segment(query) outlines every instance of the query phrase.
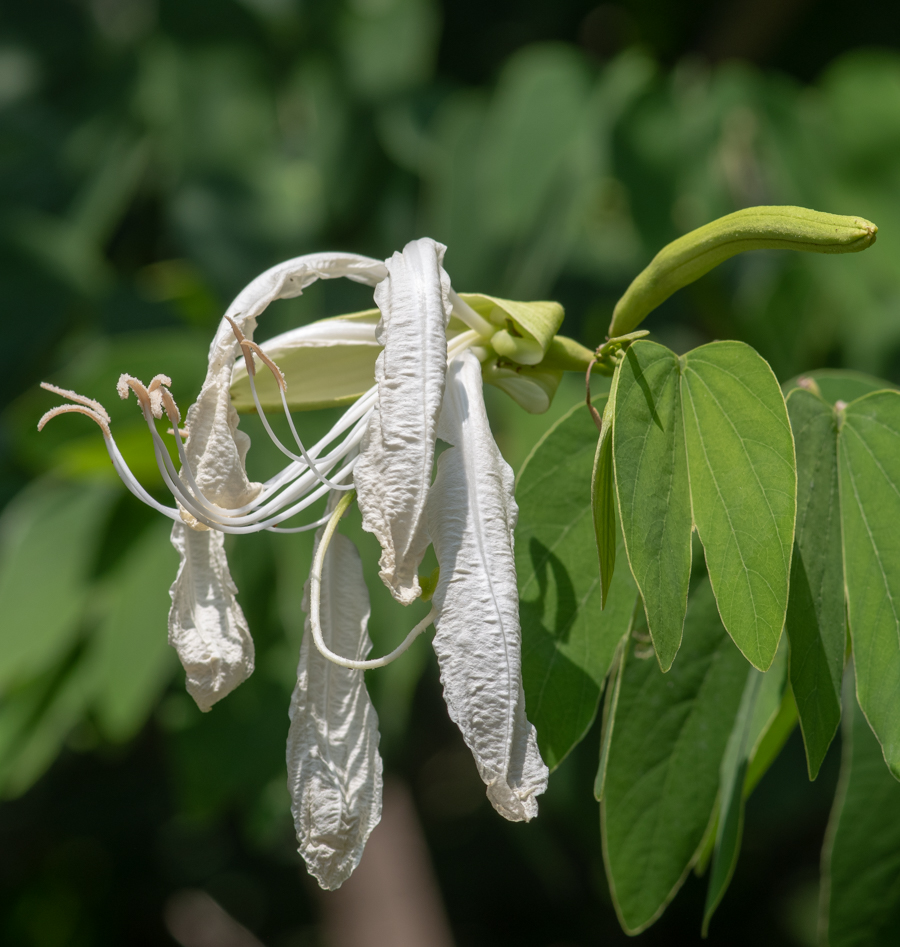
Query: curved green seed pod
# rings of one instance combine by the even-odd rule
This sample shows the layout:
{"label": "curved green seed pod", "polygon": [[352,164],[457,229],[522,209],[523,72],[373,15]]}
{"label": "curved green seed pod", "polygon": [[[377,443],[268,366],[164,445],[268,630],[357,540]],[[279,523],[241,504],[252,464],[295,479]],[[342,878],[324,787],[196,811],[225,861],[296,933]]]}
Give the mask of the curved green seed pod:
{"label": "curved green seed pod", "polygon": [[677,290],[694,281],[727,259],[741,252],[758,249],[786,249],[824,253],[845,253],[862,251],[875,242],[877,227],[863,218],[835,215],[793,206],[762,206],[740,210],[694,230],[664,247],[634,280],[616,305],[609,329],[610,338],[631,332],[654,309]]}

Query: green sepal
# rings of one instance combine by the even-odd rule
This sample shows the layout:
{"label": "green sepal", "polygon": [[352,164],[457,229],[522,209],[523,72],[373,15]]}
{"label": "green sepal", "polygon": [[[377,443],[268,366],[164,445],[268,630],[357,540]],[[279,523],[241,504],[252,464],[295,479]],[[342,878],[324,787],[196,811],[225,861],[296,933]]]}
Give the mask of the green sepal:
{"label": "green sepal", "polygon": [[482,373],[484,382],[500,388],[528,413],[541,415],[549,409],[563,375],[562,371],[545,369],[541,366],[531,366],[517,365],[504,359],[493,359],[482,365]]}
{"label": "green sepal", "polygon": [[506,300],[478,293],[459,293],[460,298],[499,330],[514,331],[509,334],[535,340],[540,347],[541,352],[546,353],[563,320],[564,310],[561,304],[551,301],[525,302]]}

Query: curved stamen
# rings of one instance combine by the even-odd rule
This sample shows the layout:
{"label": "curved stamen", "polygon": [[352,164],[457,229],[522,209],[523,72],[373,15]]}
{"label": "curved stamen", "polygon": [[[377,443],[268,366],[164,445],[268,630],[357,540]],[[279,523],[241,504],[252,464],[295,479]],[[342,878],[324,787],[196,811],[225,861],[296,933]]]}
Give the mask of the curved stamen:
{"label": "curved stamen", "polygon": [[339,521],[355,496],[355,491],[344,495],[336,506],[328,521],[317,549],[310,577],[310,624],[315,645],[323,657],[340,666],[350,669],[363,670],[386,666],[406,651],[413,642],[437,617],[436,607],[432,607],[427,615],[413,628],[400,645],[388,654],[380,658],[367,660],[358,660],[348,659],[336,654],[328,648],[323,639],[320,615],[321,589],[321,580],[324,562],[324,558]]}
{"label": "curved stamen", "polygon": [[[273,442],[281,452],[295,462],[304,462],[320,481],[333,489],[347,490],[349,486],[338,486],[321,474],[301,441],[297,432],[286,401],[286,382],[283,373],[272,359],[254,342],[245,338],[242,332],[233,320],[226,316],[227,321],[231,324],[234,333],[243,353],[253,400],[263,426]],[[300,451],[300,457],[286,448],[271,428],[259,399],[255,384],[256,367],[252,357],[256,354],[273,375],[280,394],[283,409],[297,446]]]}

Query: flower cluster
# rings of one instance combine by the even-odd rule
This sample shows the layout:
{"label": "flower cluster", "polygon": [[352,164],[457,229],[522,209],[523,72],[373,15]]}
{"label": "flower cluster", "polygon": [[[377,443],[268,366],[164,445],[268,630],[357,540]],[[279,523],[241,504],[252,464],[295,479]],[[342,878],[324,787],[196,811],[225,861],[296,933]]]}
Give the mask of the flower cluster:
{"label": "flower cluster", "polygon": [[[351,254],[323,253],[298,258],[269,269],[245,288],[230,306],[211,345],[207,378],[183,425],[166,376],[158,375],[147,385],[125,374],[118,384],[122,398],[134,393],[150,430],[159,469],[176,505],[161,504],[141,486],[128,468],[111,433],[109,416],[97,401],[45,384],[70,402],[47,411],[38,427],[60,413],[79,412],[98,422],[117,473],[132,493],[173,520],[172,540],[181,560],[172,589],[168,636],[186,671],[187,689],[205,711],[253,672],[253,644],[225,558],[224,533],[317,531],[313,566],[304,601],[307,618],[291,705],[287,765],[300,852],[323,888],[338,887],[357,866],[367,839],[380,817],[382,772],[376,714],[366,691],[363,671],[395,659],[428,625],[435,625],[434,641],[447,707],[471,750],[493,806],[508,820],[531,820],[549,776],[526,714],[520,667],[520,632],[513,541],[517,515],[512,472],[492,438],[483,402],[482,379],[496,383],[531,411],[546,409],[564,368],[582,367],[591,356],[555,334],[563,313],[554,303],[521,304],[455,293],[443,268],[444,246],[421,238],[383,262]],[[408,604],[423,595],[417,571],[430,544],[440,565],[430,612],[392,653],[369,660],[369,599],[358,551],[336,526],[355,496],[364,525],[381,542],[380,576],[398,602]],[[342,277],[373,286],[377,310],[313,323],[259,345],[252,341],[257,318],[273,300],[295,296],[316,279]],[[239,428],[235,403],[253,406],[288,463],[266,483],[250,482],[244,465],[250,439]],[[305,447],[290,415],[295,378],[303,405],[351,402],[340,421],[321,442]],[[310,352],[337,356],[341,366],[316,390],[302,369]],[[294,444],[285,446],[270,427],[264,410],[275,405],[285,413]],[[181,464],[177,471],[155,422],[166,415]],[[325,514],[300,525],[287,524],[324,498]],[[375,385],[360,391],[358,376],[371,378],[373,355]],[[436,439],[451,445],[439,455],[433,478]]]}

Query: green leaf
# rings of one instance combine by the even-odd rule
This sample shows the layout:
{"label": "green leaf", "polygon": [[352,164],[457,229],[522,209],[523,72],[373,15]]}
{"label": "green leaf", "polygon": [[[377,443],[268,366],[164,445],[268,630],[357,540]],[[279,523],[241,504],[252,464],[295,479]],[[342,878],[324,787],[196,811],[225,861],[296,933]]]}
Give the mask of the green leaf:
{"label": "green leaf", "polygon": [[620,570],[610,588],[606,609],[602,610],[600,582],[591,509],[591,476],[597,428],[584,405],[578,404],[546,433],[522,468],[517,482],[516,497],[520,511],[515,543],[522,629],[523,676],[528,717],[536,727],[542,756],[553,769],[584,736],[596,715],[601,689],[618,644],[629,627],[637,592],[627,570]]}
{"label": "green leaf", "polygon": [[815,779],[840,722],[840,693],[846,637],[844,592],[837,454],[837,427],[833,409],[820,398],[808,391],[798,388],[790,392],[787,403],[797,451],[798,511],[789,600],[785,626],[790,643],[790,678],[798,709],[810,779]]}
{"label": "green leaf", "polygon": [[798,709],[792,690],[788,686],[784,692],[778,712],[765,731],[752,755],[745,779],[744,792],[745,799],[749,797],[753,790],[778,756],[798,722]]}
{"label": "green leaf", "polygon": [[89,574],[112,501],[120,491],[95,483],[69,484],[44,480],[36,483],[10,503],[0,521],[0,627],[0,688],[16,680],[31,678],[58,661],[69,649],[82,621],[90,590]]}
{"label": "green leaf", "polygon": [[720,769],[719,811],[712,864],[701,935],[706,937],[711,919],[727,889],[738,860],[742,833],[748,769],[755,750],[772,722],[776,719],[781,705],[787,669],[787,649],[782,646],[777,654],[781,657],[764,674],[750,667],[735,724],[730,736]]}
{"label": "green leaf", "polygon": [[849,402],[876,390],[895,389],[897,386],[890,382],[861,372],[843,369],[818,369],[793,378],[782,386],[786,398],[793,389],[805,387],[800,384],[801,380],[807,385],[812,382],[820,395],[825,401],[832,405],[838,400]]}
{"label": "green leaf", "polygon": [[823,881],[820,906],[820,927],[825,931],[829,947],[894,947],[900,925],[900,785],[885,766],[881,749],[848,687],[845,692],[842,758],[842,771],[823,852]]}
{"label": "green leaf", "polygon": [[751,347],[739,342],[713,342],[683,355],[682,391],[691,497],[694,521],[705,550],[709,575],[724,625],[748,660],[760,670],[766,670],[774,659],[785,618],[796,507],[796,472],[793,440],[784,399],[771,368]]}
{"label": "green leaf", "polygon": [[609,399],[603,414],[603,420],[594,461],[591,485],[592,510],[599,562],[602,592],[602,606],[604,608],[615,568],[616,549],[619,533],[617,522],[614,494],[615,489],[612,456],[612,435],[613,399]]}
{"label": "green leaf", "polygon": [[608,758],[618,705],[622,680],[629,650],[631,633],[625,634],[619,644],[609,674],[606,686],[603,715],[600,757],[594,784],[594,797],[599,803],[603,799]]}
{"label": "green leaf", "polygon": [[680,659],[665,675],[653,661],[630,657],[625,666],[607,764],[601,818],[605,866],[617,912],[625,932],[636,935],[659,916],[680,887],[697,854],[714,807],[719,784],[719,767],[734,723],[747,675],[747,664],[722,627],[709,584],[704,580],[691,595]]}
{"label": "green leaf", "polygon": [[170,527],[167,519],[154,524],[128,552],[113,576],[109,607],[92,640],[92,658],[97,676],[94,704],[99,722],[108,738],[119,741],[129,739],[140,729],[176,665],[175,654],[168,644],[167,621],[170,603],[168,591],[177,571],[178,558],[169,540]]}
{"label": "green leaf", "polygon": [[691,566],[691,504],[681,407],[678,357],[667,348],[641,339],[629,347],[614,380],[613,455],[618,502],[628,560],[644,602],[648,625],[660,666],[665,671],[670,668],[681,643]]}
{"label": "green leaf", "polygon": [[884,757],[895,776],[900,777],[900,714],[897,709],[897,696],[900,692],[900,491],[900,392],[885,391],[869,394],[850,404],[839,416],[839,470],[844,563],[848,613],[859,702],[883,748]]}

